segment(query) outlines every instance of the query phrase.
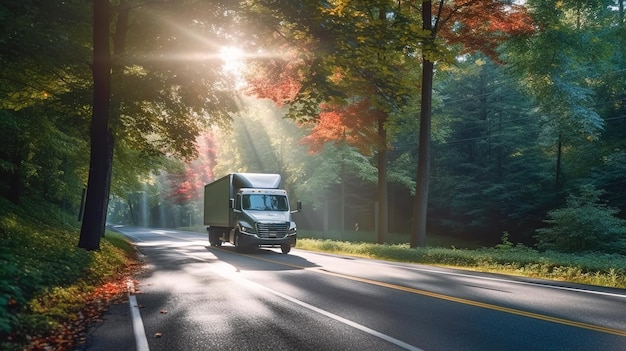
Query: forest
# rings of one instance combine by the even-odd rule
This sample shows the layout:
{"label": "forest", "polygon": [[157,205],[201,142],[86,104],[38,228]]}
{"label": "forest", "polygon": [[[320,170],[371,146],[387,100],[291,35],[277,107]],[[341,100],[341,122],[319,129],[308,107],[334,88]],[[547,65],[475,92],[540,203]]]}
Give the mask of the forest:
{"label": "forest", "polygon": [[468,1],[340,0],[177,0],[173,1],[129,0],[7,0],[0,7],[0,195],[17,204],[27,198],[41,199],[83,220],[78,246],[95,250],[106,223],[162,227],[202,226],[202,188],[209,182],[231,172],[280,173],[293,201],[301,201],[305,208],[296,218],[301,233],[374,232],[377,243],[389,242],[395,233],[407,234],[412,247],[424,245],[424,236],[445,236],[492,245],[502,237],[540,249],[574,252],[626,253],[626,26],[623,0]]}

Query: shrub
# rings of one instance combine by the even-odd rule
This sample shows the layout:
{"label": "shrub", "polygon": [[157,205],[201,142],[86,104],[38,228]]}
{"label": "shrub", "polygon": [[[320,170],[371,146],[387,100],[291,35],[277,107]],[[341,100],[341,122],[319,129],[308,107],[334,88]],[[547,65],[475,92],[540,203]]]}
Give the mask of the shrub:
{"label": "shrub", "polygon": [[549,227],[538,229],[536,237],[538,241],[538,248],[543,249],[567,252],[590,252],[595,251],[609,253],[626,253],[626,221],[615,216],[620,210],[608,206],[600,200],[601,190],[597,190],[591,185],[581,187],[579,196],[572,195],[568,198],[566,207],[548,212],[548,219],[543,221],[548,223]]}

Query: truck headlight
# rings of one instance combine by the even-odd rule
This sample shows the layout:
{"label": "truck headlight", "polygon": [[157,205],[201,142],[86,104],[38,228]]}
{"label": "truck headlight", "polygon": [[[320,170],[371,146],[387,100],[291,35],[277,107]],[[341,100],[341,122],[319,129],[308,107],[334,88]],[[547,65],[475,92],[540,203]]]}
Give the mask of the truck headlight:
{"label": "truck headlight", "polygon": [[288,234],[295,234],[297,232],[297,228],[295,223],[293,221],[290,225],[288,232]]}
{"label": "truck headlight", "polygon": [[240,225],[240,231],[244,233],[252,233],[254,232],[252,228],[244,225]]}

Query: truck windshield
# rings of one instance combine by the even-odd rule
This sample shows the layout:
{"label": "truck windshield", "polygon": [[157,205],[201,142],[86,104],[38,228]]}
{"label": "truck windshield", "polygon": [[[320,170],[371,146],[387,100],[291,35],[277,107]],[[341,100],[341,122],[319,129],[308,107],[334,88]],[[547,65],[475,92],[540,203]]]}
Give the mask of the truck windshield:
{"label": "truck windshield", "polygon": [[245,210],[274,211],[288,211],[287,197],[280,195],[256,194],[245,194],[242,198],[242,208]]}

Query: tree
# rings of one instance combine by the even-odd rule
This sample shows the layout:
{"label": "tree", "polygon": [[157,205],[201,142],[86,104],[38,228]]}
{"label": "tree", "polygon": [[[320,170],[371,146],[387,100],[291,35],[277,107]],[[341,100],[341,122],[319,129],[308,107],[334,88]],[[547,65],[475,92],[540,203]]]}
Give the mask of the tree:
{"label": "tree", "polygon": [[603,192],[589,185],[581,187],[579,195],[570,195],[565,208],[556,209],[549,212],[548,217],[545,221],[551,226],[544,228],[537,229],[538,248],[547,249],[569,252],[595,251],[626,254],[626,221],[615,216],[620,211],[607,205],[599,199]]}
{"label": "tree", "polygon": [[[419,37],[419,28],[410,25],[408,14],[397,11],[391,3],[386,1],[353,2],[326,7],[314,1],[298,3],[278,3],[255,7],[255,15],[273,31],[280,33],[273,44],[288,47],[292,57],[280,59],[274,58],[261,63],[261,74],[251,81],[253,87],[252,92],[260,97],[269,97],[281,104],[288,103],[291,109],[290,115],[295,119],[304,120],[312,119],[320,122],[308,140],[315,144],[331,140],[358,143],[360,149],[370,154],[372,145],[376,155],[379,212],[378,242],[382,243],[385,239],[388,219],[387,192],[387,155],[389,144],[386,128],[388,119],[400,110],[401,105],[412,99],[411,93],[416,77],[406,69],[405,60],[416,51],[417,41],[407,39]],[[280,72],[277,83],[267,83],[275,80],[276,72]],[[327,122],[332,117],[339,125]],[[353,113],[360,110],[364,113]]]}
{"label": "tree", "polygon": [[422,24],[424,31],[429,32],[422,54],[422,74],[420,126],[420,149],[418,159],[418,168],[416,178],[416,194],[414,208],[413,226],[410,247],[425,246],[430,169],[430,145],[433,72],[435,61],[443,57],[436,53],[441,50],[436,44],[439,35],[450,44],[460,44],[463,48],[463,52],[481,51],[495,58],[495,48],[504,40],[507,35],[516,35],[525,34],[532,30],[529,22],[522,7],[489,1],[454,1],[452,6],[444,6],[445,0],[440,0],[436,9],[438,14],[433,18],[431,1],[422,1]]}
{"label": "tree", "polygon": [[[433,67],[435,61],[450,59],[450,54],[439,41],[439,34],[453,44],[463,44],[467,51],[481,49],[490,52],[507,36],[528,30],[527,19],[519,7],[486,1],[456,2],[452,6],[444,7],[441,1],[433,27],[430,2],[423,2],[421,22],[416,10],[420,7],[410,2],[369,1],[365,2],[344,2],[323,6],[315,1],[303,1],[296,4],[277,1],[263,6],[258,5],[256,13],[271,30],[275,30],[284,45],[300,52],[290,64],[275,64],[275,58],[268,66],[273,68],[265,72],[276,72],[275,66],[292,68],[291,73],[279,75],[299,84],[281,83],[270,86],[285,89],[281,95],[274,88],[271,95],[289,99],[296,115],[309,118],[318,114],[317,108],[321,101],[349,103],[350,98],[369,100],[372,106],[381,112],[379,136],[386,141],[385,123],[391,115],[400,111],[402,105],[414,102],[414,87],[418,85],[414,68],[415,57],[423,56],[420,149],[414,223],[419,224],[419,235],[416,226],[413,246],[424,245],[428,188],[430,129],[430,113]],[[386,201],[386,142],[378,149],[379,185],[379,201]],[[378,235],[385,232],[383,217]],[[264,73],[263,77],[274,77]]]}
{"label": "tree", "polygon": [[[234,109],[228,83],[220,72],[220,66],[209,62],[217,62],[221,29],[229,18],[231,2],[214,1],[209,3],[195,1],[167,4],[135,4],[127,0],[123,0],[115,7],[109,8],[109,1],[100,0],[94,10],[94,114],[91,132],[93,144],[85,213],[79,246],[89,250],[97,249],[104,230],[111,179],[115,139],[121,139],[151,155],[176,154],[184,158],[193,157],[196,151],[194,143],[201,129],[213,121],[227,118],[225,112]],[[114,31],[111,35],[110,10],[116,10]],[[108,43],[109,34],[113,39],[112,55]],[[145,11],[147,6],[153,7],[151,11]]]}
{"label": "tree", "polygon": [[603,76],[610,76],[615,69],[612,56],[623,50],[620,45],[615,46],[615,16],[611,14],[610,5],[601,1],[588,3],[574,2],[570,3],[529,1],[527,5],[530,13],[537,25],[537,32],[526,40],[513,40],[507,47],[506,60],[513,66],[531,95],[537,99],[544,127],[544,139],[553,151],[554,163],[554,182],[556,195],[566,190],[566,166],[564,161],[572,150],[598,139],[603,130],[605,122],[598,112],[598,106],[594,104],[596,97],[596,87],[604,81],[616,81],[612,79],[606,80]]}
{"label": "tree", "polygon": [[[346,173],[344,157],[346,153],[343,147],[354,147],[363,155],[370,156],[375,152],[377,156],[376,172],[378,188],[377,202],[378,206],[377,226],[377,242],[384,243],[388,228],[387,164],[387,154],[388,142],[385,122],[388,117],[379,110],[372,107],[369,100],[361,100],[345,106],[329,106],[324,104],[320,105],[321,111],[310,135],[303,140],[310,145],[309,150],[313,152],[320,152],[324,145],[331,142],[341,144],[335,149],[342,154],[342,158],[340,174],[341,188],[341,212],[345,213],[345,191]],[[368,179],[368,174],[356,174],[360,179]],[[341,230],[345,230],[344,215],[341,215],[342,221]]]}
{"label": "tree", "polygon": [[180,170],[167,172],[167,178],[171,186],[169,187],[170,193],[167,197],[175,204],[186,204],[190,202],[201,202],[204,191],[204,185],[218,178],[212,173],[217,161],[217,147],[215,139],[215,133],[209,132],[199,136],[196,143],[198,148],[198,158],[185,163]]}
{"label": "tree", "polygon": [[93,62],[93,115],[90,129],[91,143],[91,151],[87,194],[80,238],[78,246],[88,250],[95,250],[99,248],[100,237],[103,236],[108,202],[113,155],[113,134],[109,126],[109,122],[111,91],[111,55],[109,49],[109,35],[110,15],[111,11],[108,0],[94,0],[93,13],[94,17],[93,46],[94,57]]}
{"label": "tree", "polygon": [[88,52],[82,45],[86,30],[82,20],[87,7],[80,2],[14,1],[5,1],[0,6],[0,67],[0,123],[4,146],[0,154],[0,192],[18,204],[24,194],[40,196],[47,200],[72,208],[78,207],[82,185],[83,155],[85,146],[82,136],[86,129],[84,121],[83,96],[74,91],[81,83],[81,78],[89,75],[84,65]]}
{"label": "tree", "polygon": [[482,54],[464,55],[462,61],[440,73],[435,88],[438,95],[433,113],[439,134],[434,134],[433,153],[437,156],[433,164],[433,176],[431,184],[430,228],[474,240],[478,239],[488,243],[499,240],[503,231],[509,231],[514,238],[528,243],[550,206],[554,206],[553,183],[550,173],[552,166],[550,158],[545,155],[543,146],[537,142],[542,128],[537,122],[534,113],[534,100],[519,87],[515,78],[507,74],[510,68],[494,63]]}
{"label": "tree", "polygon": [[[426,246],[426,233],[428,200],[430,179],[431,135],[432,91],[433,86],[434,64],[435,59],[428,50],[423,50],[422,56],[421,112],[419,118],[420,123],[419,136],[419,151],[417,164],[416,185],[416,189],[413,218],[411,234],[410,248],[421,247]],[[430,34],[426,43],[426,47],[433,47],[436,36],[436,32],[433,28],[432,17],[432,4],[430,0],[426,0],[422,2],[422,28]],[[442,0],[440,6],[444,6]]]}

